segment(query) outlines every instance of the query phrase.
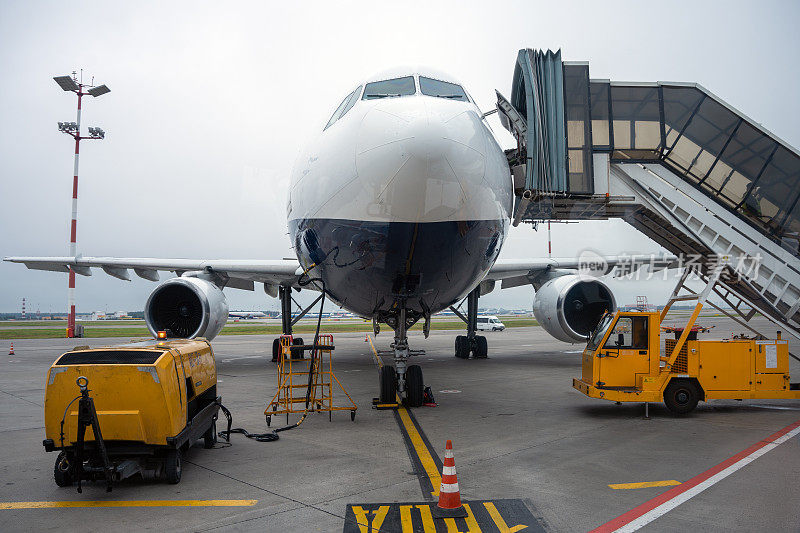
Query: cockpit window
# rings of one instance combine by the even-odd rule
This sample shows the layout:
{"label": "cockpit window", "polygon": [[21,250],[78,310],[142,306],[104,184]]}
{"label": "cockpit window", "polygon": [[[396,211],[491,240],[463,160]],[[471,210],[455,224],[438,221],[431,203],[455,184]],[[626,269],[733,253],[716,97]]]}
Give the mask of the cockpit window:
{"label": "cockpit window", "polygon": [[326,129],[347,113],[353,106],[358,99],[359,93],[360,95],[361,86],[359,86],[342,101],[326,125],[324,129]]}
{"label": "cockpit window", "polygon": [[364,92],[362,99],[365,100],[411,95],[415,94],[416,90],[413,76],[404,77],[375,82],[367,83]]}
{"label": "cockpit window", "polygon": [[341,113],[340,118],[344,116],[355,104],[358,100],[360,95],[361,90],[361,86],[357,87],[352,94],[350,95],[349,99],[346,104]]}
{"label": "cockpit window", "polygon": [[456,84],[420,76],[419,79],[420,85],[420,89],[423,95],[445,98],[462,101],[468,101],[466,94],[462,87]]}

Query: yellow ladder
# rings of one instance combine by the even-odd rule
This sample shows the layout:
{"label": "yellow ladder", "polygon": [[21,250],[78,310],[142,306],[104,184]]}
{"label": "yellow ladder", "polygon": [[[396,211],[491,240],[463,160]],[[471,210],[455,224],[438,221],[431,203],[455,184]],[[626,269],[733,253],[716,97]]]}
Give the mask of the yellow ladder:
{"label": "yellow ladder", "polygon": [[[294,346],[292,335],[281,335],[280,340],[280,354],[277,371],[279,384],[278,389],[265,410],[266,422],[270,426],[272,416],[286,414],[288,425],[290,413],[301,414],[308,412],[328,412],[331,421],[333,411],[350,411],[352,420],[354,420],[357,408],[356,404],[333,372],[332,353],[334,348],[333,335],[326,334],[318,336],[318,343],[310,358],[303,358],[302,354],[308,347]],[[335,405],[334,400],[334,392],[337,387],[349,399],[349,405]],[[292,355],[292,351],[301,353],[300,359]],[[312,383],[309,394],[309,376],[310,372]],[[302,392],[302,396],[295,396],[296,389]]]}

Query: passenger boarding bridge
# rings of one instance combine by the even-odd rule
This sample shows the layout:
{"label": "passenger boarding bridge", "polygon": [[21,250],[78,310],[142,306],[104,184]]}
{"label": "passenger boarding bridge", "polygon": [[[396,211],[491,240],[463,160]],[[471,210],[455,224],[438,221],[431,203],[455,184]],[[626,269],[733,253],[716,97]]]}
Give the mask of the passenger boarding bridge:
{"label": "passenger boarding bridge", "polygon": [[702,278],[709,282],[720,256],[749,275],[736,277],[731,267],[714,285],[714,292],[733,309],[736,321],[755,332],[748,322],[758,311],[800,339],[800,152],[699,85],[691,83],[632,83],[590,79],[588,62],[562,62],[560,52],[525,50],[518,53],[510,101],[498,93],[498,109],[502,124],[517,138],[517,149],[507,152],[515,183],[514,225],[551,220],[571,220],[621,218],[674,254],[702,258]]}

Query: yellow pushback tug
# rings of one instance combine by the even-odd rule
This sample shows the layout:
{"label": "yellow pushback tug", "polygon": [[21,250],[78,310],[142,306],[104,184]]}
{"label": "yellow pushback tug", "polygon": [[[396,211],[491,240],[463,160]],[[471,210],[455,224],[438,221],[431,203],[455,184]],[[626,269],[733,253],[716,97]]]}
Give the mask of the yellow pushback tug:
{"label": "yellow pushback tug", "polygon": [[55,463],[54,476],[58,486],[68,486],[77,481],[79,492],[81,480],[105,479],[110,491],[112,482],[147,471],[172,483],[180,482],[182,457],[194,441],[202,437],[208,449],[216,442],[216,419],[221,402],[216,393],[217,378],[213,351],[206,339],[197,338],[189,340],[156,340],[104,348],[79,347],[60,356],[49,369],[45,394],[45,422],[46,438],[43,442],[46,451],[60,451]]}
{"label": "yellow pushback tug", "polygon": [[720,340],[696,340],[697,329],[693,327],[694,315],[687,327],[674,329],[677,339],[664,339],[665,351],[661,353],[660,327],[663,315],[657,312],[619,312],[606,314],[591,337],[582,357],[582,377],[573,379],[573,387],[590,397],[620,402],[663,402],[670,411],[676,414],[685,414],[692,411],[700,400],[721,399],[800,399],[800,383],[790,383],[788,341],[778,335],[776,339],[739,338]]}

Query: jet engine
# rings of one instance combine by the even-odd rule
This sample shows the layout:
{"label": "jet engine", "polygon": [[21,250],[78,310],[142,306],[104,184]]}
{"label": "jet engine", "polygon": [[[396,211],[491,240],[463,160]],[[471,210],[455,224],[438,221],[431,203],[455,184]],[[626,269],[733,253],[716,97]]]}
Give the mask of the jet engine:
{"label": "jet engine", "polygon": [[210,340],[216,336],[227,322],[229,310],[227,302],[222,290],[214,283],[197,277],[185,276],[170,279],[158,286],[151,294],[146,304],[144,312],[146,324],[151,333],[156,337],[158,331],[167,331],[168,337],[181,338],[203,337]]}
{"label": "jet engine", "polygon": [[569,343],[579,343],[584,342],[606,311],[613,312],[617,309],[613,294],[606,284],[598,279],[591,279],[574,274],[570,274],[551,279],[542,285],[536,292],[533,304],[534,315],[542,327],[555,338]]}

